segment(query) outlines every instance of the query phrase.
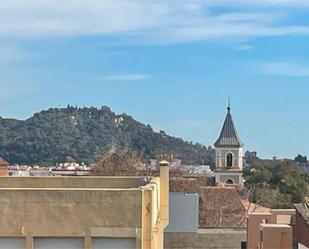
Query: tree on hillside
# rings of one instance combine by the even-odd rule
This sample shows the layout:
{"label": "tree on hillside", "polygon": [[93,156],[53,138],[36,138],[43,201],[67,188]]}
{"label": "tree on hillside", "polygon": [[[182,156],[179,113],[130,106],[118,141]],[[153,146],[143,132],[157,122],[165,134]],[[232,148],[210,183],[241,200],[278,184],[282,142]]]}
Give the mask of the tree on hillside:
{"label": "tree on hillside", "polygon": [[76,161],[73,157],[69,156],[66,156],[65,161],[66,162],[71,163],[75,163]]}
{"label": "tree on hillside", "polygon": [[286,160],[284,161],[276,161],[256,164],[249,167],[244,170],[244,177],[246,181],[246,187],[250,193],[250,201],[271,208],[292,208],[294,203],[302,202],[308,193],[308,184],[305,177],[302,173],[297,165],[292,160]]}
{"label": "tree on hillside", "polygon": [[70,156],[78,162],[92,163],[97,161],[102,155],[114,148],[117,153],[125,155],[128,151],[134,151],[140,154],[143,160],[153,158],[157,155],[162,154],[173,154],[175,158],[181,159],[183,163],[190,164],[199,164],[203,162],[212,166],[214,165],[214,150],[210,147],[199,144],[195,144],[187,142],[180,138],[176,138],[169,135],[163,131],[157,132],[152,129],[150,125],[146,125],[136,120],[131,116],[126,114],[117,115],[107,107],[103,107],[99,109],[94,107],[82,108],[69,106],[66,108],[54,108],[34,114],[33,117],[23,121],[12,119],[0,118],[0,154],[3,158],[11,163],[49,165],[65,161],[66,157]]}
{"label": "tree on hillside", "polygon": [[289,161],[285,161],[283,162],[275,165],[272,169],[273,180],[272,185],[274,186],[278,186],[279,189],[282,194],[291,196],[291,201],[292,203],[296,203],[303,202],[305,195],[306,197],[307,191],[307,186],[305,179],[300,170],[295,164]]}

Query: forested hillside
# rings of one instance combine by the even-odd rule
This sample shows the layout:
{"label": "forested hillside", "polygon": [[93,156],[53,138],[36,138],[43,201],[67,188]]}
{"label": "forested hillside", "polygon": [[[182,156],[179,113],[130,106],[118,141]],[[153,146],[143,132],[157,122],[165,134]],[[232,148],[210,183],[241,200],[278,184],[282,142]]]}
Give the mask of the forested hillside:
{"label": "forested hillside", "polygon": [[309,195],[309,180],[308,175],[303,174],[299,166],[291,160],[278,161],[268,160],[258,160],[253,162],[251,166],[244,169],[244,177],[246,180],[246,185],[250,193],[250,201],[271,208],[293,208],[293,203],[299,203],[303,202],[305,197]]}
{"label": "forested hillside", "polygon": [[214,154],[213,149],[197,144],[193,144],[168,135],[164,131],[154,132],[150,125],[145,125],[135,120],[130,116],[126,114],[117,115],[111,111],[108,107],[104,106],[100,109],[92,107],[88,108],[80,108],[67,106],[67,108],[54,108],[34,114],[32,117],[24,121],[12,119],[0,118],[0,156],[10,163],[45,164],[52,164],[64,161],[66,157],[71,157],[80,162],[90,163],[98,159],[107,151],[113,148],[117,152],[121,154],[129,152],[133,152],[145,159],[164,154],[173,154],[174,158],[180,158],[186,163],[202,163],[214,165],[213,160]]}

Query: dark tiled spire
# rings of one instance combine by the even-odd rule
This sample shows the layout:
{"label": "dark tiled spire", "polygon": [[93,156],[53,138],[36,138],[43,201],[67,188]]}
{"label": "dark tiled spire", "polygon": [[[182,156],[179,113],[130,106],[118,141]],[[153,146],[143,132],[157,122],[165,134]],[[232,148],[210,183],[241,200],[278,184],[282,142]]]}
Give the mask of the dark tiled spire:
{"label": "dark tiled spire", "polygon": [[237,148],[245,146],[241,140],[238,135],[235,127],[233,121],[231,113],[230,100],[227,109],[227,115],[225,119],[224,124],[219,137],[217,141],[215,142],[214,146],[217,147],[233,147]]}

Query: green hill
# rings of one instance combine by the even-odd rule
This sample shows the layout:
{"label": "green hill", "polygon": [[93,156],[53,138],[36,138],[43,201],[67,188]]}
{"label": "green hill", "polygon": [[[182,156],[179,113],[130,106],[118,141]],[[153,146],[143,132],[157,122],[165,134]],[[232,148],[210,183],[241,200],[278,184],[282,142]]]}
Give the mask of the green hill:
{"label": "green hill", "polygon": [[122,154],[133,151],[145,159],[164,154],[173,154],[174,158],[180,158],[186,163],[203,163],[213,165],[213,161],[214,153],[212,148],[207,148],[199,144],[193,144],[168,135],[164,131],[154,132],[150,125],[145,125],[135,120],[130,116],[126,114],[117,115],[111,111],[109,107],[104,106],[100,109],[92,107],[88,108],[80,108],[67,106],[67,108],[54,108],[34,114],[32,117],[24,121],[12,119],[0,118],[0,156],[10,163],[45,164],[52,164],[64,161],[66,157],[70,156],[79,162],[91,163],[99,158],[106,152],[112,148],[118,153]]}

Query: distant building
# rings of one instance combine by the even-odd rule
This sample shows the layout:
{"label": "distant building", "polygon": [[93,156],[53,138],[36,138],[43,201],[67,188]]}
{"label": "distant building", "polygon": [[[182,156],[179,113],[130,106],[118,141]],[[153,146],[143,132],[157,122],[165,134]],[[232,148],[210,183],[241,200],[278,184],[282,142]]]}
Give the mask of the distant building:
{"label": "distant building", "polygon": [[30,176],[31,167],[27,165],[14,165],[12,166],[8,166],[8,175],[11,176]]}
{"label": "distant building", "polygon": [[257,152],[255,151],[251,151],[253,152],[250,152],[252,157],[257,157]]}
{"label": "distant building", "polygon": [[30,176],[53,176],[52,171],[52,169],[51,168],[39,167],[34,167],[36,168],[32,168],[30,171]]}
{"label": "distant building", "polygon": [[43,171],[39,172],[35,171],[31,171],[31,175],[33,176],[37,175],[44,176],[48,175],[55,176],[87,176],[91,175],[91,171],[89,170],[82,169],[76,168],[70,169],[55,167],[57,168],[52,168],[48,173]]}
{"label": "distant building", "polygon": [[67,162],[63,163],[59,163],[58,166],[58,167],[67,169],[68,170],[73,170],[79,168],[84,168],[85,166],[84,164],[80,165],[79,163],[75,162]]}
{"label": "distant building", "polygon": [[[170,158],[166,160],[169,161],[170,165],[170,168],[173,169],[177,169],[181,167],[182,165],[181,161],[180,159],[176,159]],[[151,170],[157,170],[158,168],[158,164],[159,160],[157,159],[149,159],[149,167],[147,167]]]}
{"label": "distant building", "polygon": [[230,104],[227,108],[227,114],[219,137],[215,143],[215,162],[216,166],[215,170],[216,184],[223,183],[227,185],[238,185],[242,186],[244,182],[242,175],[243,163],[243,149],[244,145],[238,135],[232,119]]}
{"label": "distant building", "polygon": [[2,158],[0,156],[0,176],[7,176],[8,174],[8,169],[9,163]]}
{"label": "distant building", "polygon": [[245,167],[248,166],[253,163],[259,159],[257,156],[257,152],[255,151],[246,151],[245,154],[245,158],[244,156],[245,162]]}
{"label": "distant building", "polygon": [[[57,167],[53,167],[49,169],[49,174],[53,176],[87,176],[91,175],[90,168],[83,163],[79,164],[81,163],[74,162],[73,160],[70,162],[60,163],[55,166]],[[41,176],[42,176],[46,175],[44,171],[38,172],[33,170],[31,173],[34,177],[34,175],[39,175],[41,172]]]}
{"label": "distant building", "polygon": [[182,164],[180,159],[172,159],[170,163],[170,168],[175,169],[179,168],[183,165]]}
{"label": "distant building", "polygon": [[157,159],[149,159],[149,163],[150,167],[156,169],[157,163]]}
{"label": "distant building", "polygon": [[209,174],[212,172],[209,165],[199,165],[195,167],[194,174],[198,175],[202,175]]}

